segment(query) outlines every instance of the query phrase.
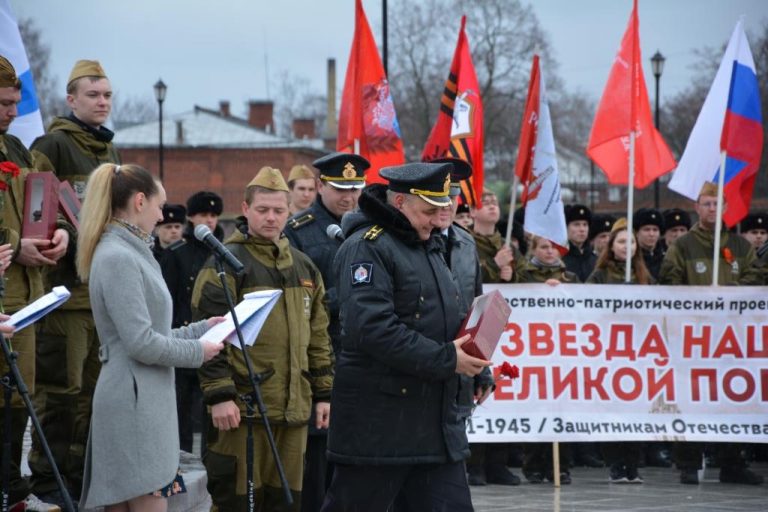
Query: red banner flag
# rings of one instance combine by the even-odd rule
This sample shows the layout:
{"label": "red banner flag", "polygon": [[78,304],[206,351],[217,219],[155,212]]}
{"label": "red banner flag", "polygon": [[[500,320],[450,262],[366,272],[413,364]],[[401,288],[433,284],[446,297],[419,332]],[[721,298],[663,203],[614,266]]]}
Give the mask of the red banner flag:
{"label": "red banner flag", "polygon": [[629,181],[629,148],[630,132],[635,131],[635,170],[634,187],[643,188],[676,166],[673,155],[653,124],[647,91],[643,73],[639,37],[639,24],[637,12],[637,0],[635,0],[630,18],[595,117],[586,153],[604,172],[609,182],[614,185],[627,185]]}
{"label": "red banner flag", "polygon": [[[371,166],[366,172],[367,183],[380,182],[385,181],[377,175],[380,168],[404,163],[404,152],[398,123],[388,81],[383,68],[376,44],[362,6],[361,0],[356,0],[355,30],[346,75],[340,110],[337,139],[337,151],[352,153],[356,152],[370,161]],[[355,142],[359,143],[359,149],[355,151]]]}
{"label": "red banner flag", "polygon": [[483,108],[478,84],[465,31],[466,16],[462,16],[458,40],[449,73],[441,99],[440,111],[422,153],[422,160],[427,161],[448,156],[465,160],[472,166],[471,186],[462,182],[462,190],[464,197],[469,204],[478,204],[482,195],[483,183]]}

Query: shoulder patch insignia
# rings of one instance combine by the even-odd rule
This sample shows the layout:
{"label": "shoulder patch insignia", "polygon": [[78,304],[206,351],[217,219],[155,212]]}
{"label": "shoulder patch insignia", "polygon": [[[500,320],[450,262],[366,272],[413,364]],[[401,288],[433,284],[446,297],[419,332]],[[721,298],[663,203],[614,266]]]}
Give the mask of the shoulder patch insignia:
{"label": "shoulder patch insignia", "polygon": [[702,261],[697,261],[695,264],[695,269],[696,273],[701,274],[705,273],[707,270],[707,264]]}
{"label": "shoulder patch insignia", "polygon": [[363,239],[372,241],[377,239],[384,230],[385,229],[377,225],[374,225],[364,234]]}
{"label": "shoulder patch insignia", "polygon": [[303,287],[314,289],[315,285],[312,279],[301,279],[300,282]]}
{"label": "shoulder patch insignia", "polygon": [[351,282],[353,286],[368,284],[372,284],[372,276],[373,264],[365,262],[351,264],[350,268]]}
{"label": "shoulder patch insignia", "polygon": [[291,219],[288,224],[293,229],[298,229],[306,225],[310,224],[316,220],[315,216],[311,213],[307,213],[301,216]]}

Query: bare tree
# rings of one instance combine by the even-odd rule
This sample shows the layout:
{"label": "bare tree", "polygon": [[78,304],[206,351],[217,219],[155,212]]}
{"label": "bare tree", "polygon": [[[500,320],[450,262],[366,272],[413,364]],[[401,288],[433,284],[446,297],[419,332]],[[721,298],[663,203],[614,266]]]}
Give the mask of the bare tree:
{"label": "bare tree", "polygon": [[277,94],[275,100],[275,117],[276,133],[281,136],[288,137],[293,136],[293,119],[304,118],[314,119],[316,128],[324,126],[327,113],[327,105],[325,95],[312,90],[309,78],[296,75],[284,69],[278,76],[276,86]]}
{"label": "bare tree", "polygon": [[59,89],[58,80],[51,73],[49,68],[50,48],[43,40],[42,33],[36,26],[34,20],[27,18],[19,20],[19,28],[29,61],[34,80],[42,116],[46,125],[57,115],[62,115],[69,111],[66,104],[64,88]]}
{"label": "bare tree", "polygon": [[158,109],[157,102],[148,96],[124,96],[117,92],[113,97],[111,114],[110,118],[115,129],[119,129],[136,124],[140,124],[157,119],[158,115]]}

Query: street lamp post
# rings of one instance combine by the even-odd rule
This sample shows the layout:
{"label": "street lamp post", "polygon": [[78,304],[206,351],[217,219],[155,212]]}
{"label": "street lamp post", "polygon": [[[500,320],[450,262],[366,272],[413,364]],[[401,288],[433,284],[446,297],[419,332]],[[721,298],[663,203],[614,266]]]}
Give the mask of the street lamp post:
{"label": "street lamp post", "polygon": [[[655,126],[658,132],[660,130],[660,111],[659,107],[660,103],[659,85],[665,62],[665,57],[658,51],[651,57],[652,69],[655,80]],[[660,204],[659,177],[654,182],[654,206],[658,211]]]}
{"label": "street lamp post", "polygon": [[160,79],[159,79],[154,86],[155,95],[159,108],[159,177],[161,182],[163,181],[164,173],[163,166],[164,162],[163,147],[163,103],[165,99],[167,88],[166,84]]}

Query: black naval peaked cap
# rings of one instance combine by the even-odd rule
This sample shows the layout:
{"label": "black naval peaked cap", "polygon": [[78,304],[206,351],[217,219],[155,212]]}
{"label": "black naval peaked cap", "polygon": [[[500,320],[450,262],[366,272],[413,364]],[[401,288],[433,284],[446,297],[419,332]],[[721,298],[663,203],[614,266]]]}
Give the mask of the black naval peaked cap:
{"label": "black naval peaked cap", "polygon": [[379,175],[389,181],[388,187],[391,191],[416,195],[428,203],[436,206],[443,207],[451,204],[450,191],[451,172],[453,168],[453,163],[411,163],[398,166],[380,168]]}
{"label": "black naval peaked cap", "polygon": [[365,185],[365,170],[369,168],[370,164],[367,159],[357,154],[336,152],[317,159],[311,164],[320,171],[319,178],[326,183],[340,189],[363,188]]}
{"label": "black naval peaked cap", "polygon": [[455,197],[461,194],[461,181],[469,179],[472,175],[472,168],[470,164],[464,160],[457,158],[445,157],[429,161],[429,163],[437,164],[442,163],[448,163],[453,165],[453,168],[450,174],[451,189],[450,190],[450,196]]}
{"label": "black naval peaked cap", "polygon": [[186,209],[183,205],[179,204],[167,204],[163,206],[163,220],[157,224],[159,225],[176,223],[184,224],[186,220]]}

